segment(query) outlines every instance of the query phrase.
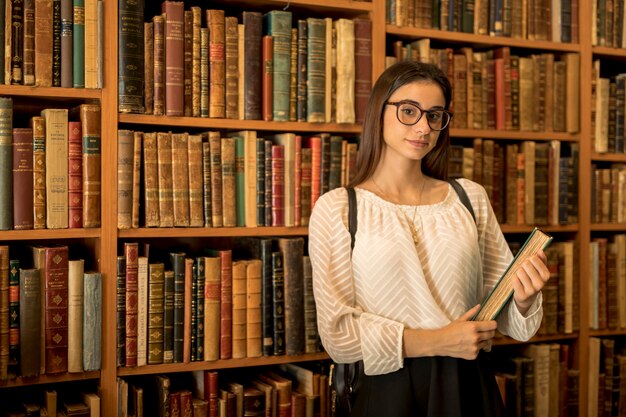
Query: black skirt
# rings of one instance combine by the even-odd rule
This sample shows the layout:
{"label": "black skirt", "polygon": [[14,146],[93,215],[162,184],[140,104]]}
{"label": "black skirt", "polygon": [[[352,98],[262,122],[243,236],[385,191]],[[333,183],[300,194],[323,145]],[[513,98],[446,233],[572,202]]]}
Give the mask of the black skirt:
{"label": "black skirt", "polygon": [[351,417],[378,417],[382,416],[395,417],[423,416],[428,417],[452,417],[471,416],[494,417],[507,416],[489,360],[488,354],[481,352],[476,360],[466,360],[448,357],[433,357],[406,359],[403,368],[390,374],[370,376],[364,376],[354,401]]}

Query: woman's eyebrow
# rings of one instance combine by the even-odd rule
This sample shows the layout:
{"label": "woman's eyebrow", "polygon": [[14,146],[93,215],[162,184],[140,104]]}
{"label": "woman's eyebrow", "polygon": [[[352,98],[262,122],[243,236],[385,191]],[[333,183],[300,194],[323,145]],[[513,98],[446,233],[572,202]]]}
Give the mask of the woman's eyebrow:
{"label": "woman's eyebrow", "polygon": [[406,103],[415,105],[424,110],[441,110],[445,109],[445,107],[440,105],[433,106],[427,109],[422,107],[421,103],[417,101],[410,99],[402,99],[400,100],[396,100],[396,102],[401,103]]}

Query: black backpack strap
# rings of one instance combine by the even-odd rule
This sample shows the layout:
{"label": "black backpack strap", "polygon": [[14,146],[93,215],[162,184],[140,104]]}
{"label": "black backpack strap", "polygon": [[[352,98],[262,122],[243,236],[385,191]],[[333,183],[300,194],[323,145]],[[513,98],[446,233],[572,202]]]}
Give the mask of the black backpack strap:
{"label": "black backpack strap", "polygon": [[461,186],[457,180],[452,178],[447,181],[452,185],[452,186],[458,195],[461,201],[466,208],[470,213],[476,223],[476,219],[472,205],[466,192],[462,186]]}
{"label": "black backpack strap", "polygon": [[355,236],[357,228],[357,208],[356,193],[353,187],[347,187],[346,189],[348,193],[348,229],[350,233],[351,237],[351,249],[353,249],[355,244]]}

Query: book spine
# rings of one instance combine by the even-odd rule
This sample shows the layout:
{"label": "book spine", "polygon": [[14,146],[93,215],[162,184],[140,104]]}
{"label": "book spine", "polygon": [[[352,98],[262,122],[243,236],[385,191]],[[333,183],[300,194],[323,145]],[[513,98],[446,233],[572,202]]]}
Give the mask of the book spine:
{"label": "book spine", "polygon": [[46,223],[48,228],[55,229],[68,228],[68,111],[65,109],[46,109],[42,111],[42,115],[45,119],[46,143],[45,142],[46,170]]}
{"label": "book spine", "polygon": [[289,121],[290,81],[291,28],[292,24],[292,13],[288,11],[273,10],[267,15],[268,34],[272,37],[273,41],[272,55],[273,67],[272,112],[273,120],[282,121]]}
{"label": "book spine", "polygon": [[271,257],[272,279],[272,294],[273,316],[273,355],[284,355],[286,351],[285,328],[285,305],[284,282],[284,258],[282,252],[272,252]]}
{"label": "book spine", "polygon": [[97,88],[98,86],[98,38],[98,12],[97,7],[99,0],[85,0],[84,4],[85,16],[85,88]]}
{"label": "book spine", "polygon": [[238,53],[238,21],[236,17],[226,17],[225,20],[225,117],[229,119],[238,119],[238,105],[239,101],[238,94],[238,64],[239,60]]}
{"label": "book spine", "polygon": [[170,261],[173,271],[173,323],[173,363],[182,363],[184,356],[184,329],[185,289],[185,253],[170,253]]}
{"label": "book spine", "polygon": [[284,264],[284,286],[285,308],[285,331],[286,355],[298,355],[304,353],[305,349],[304,320],[304,291],[303,268],[303,248],[304,242],[302,238],[280,238],[279,243],[280,249],[283,254]]}
{"label": "book spine", "polygon": [[272,142],[269,140],[265,140],[264,143],[265,167],[265,193],[264,204],[265,218],[264,222],[265,226],[271,226],[272,224],[272,155]]}
{"label": "book spine", "polygon": [[126,307],[125,322],[125,334],[126,341],[125,343],[126,349],[125,366],[130,367],[137,366],[137,338],[138,330],[137,323],[138,307],[137,303],[138,291],[138,243],[124,243],[125,265],[125,283],[126,287],[125,298]]}
{"label": "book spine", "polygon": [[188,153],[188,133],[171,133],[172,141],[172,181],[174,227],[189,227],[189,176]]}
{"label": "book spine", "polygon": [[266,226],[265,217],[265,173],[266,169],[265,164],[265,142],[264,138],[256,138],[256,171],[255,175],[256,185],[256,193],[255,197],[256,201],[256,224],[259,226]]}
{"label": "book spine", "polygon": [[263,65],[262,80],[262,92],[261,96],[262,106],[262,117],[264,121],[269,121],[273,120],[273,112],[272,108],[273,104],[273,72],[274,74],[273,65],[273,38],[268,35],[262,37],[262,61]]}
{"label": "book spine", "polygon": [[12,31],[11,36],[11,84],[23,84],[23,56],[24,34],[23,19],[24,21],[23,8],[23,0],[11,0],[12,7],[11,26]]}
{"label": "book spine", "polygon": [[236,212],[236,221],[237,227],[242,227],[245,225],[246,205],[249,202],[246,200],[245,189],[245,171],[244,140],[243,136],[236,136],[233,138],[235,141],[235,176],[236,188],[235,192]]}
{"label": "book spine", "polygon": [[170,270],[164,270],[164,288],[163,339],[163,363],[174,363],[174,314],[175,292],[175,280],[174,271]]}
{"label": "book spine", "polygon": [[356,123],[362,124],[364,122],[366,106],[371,91],[372,83],[372,59],[371,55],[372,35],[372,24],[370,20],[358,18],[354,20],[354,37],[355,41],[354,48],[355,70],[355,117]]}
{"label": "book spine", "polygon": [[48,87],[52,86],[52,63],[53,41],[53,0],[35,0],[35,85],[43,87]]}
{"label": "book spine", "polygon": [[298,28],[292,28],[291,31],[290,56],[290,73],[289,96],[289,108],[288,117],[289,121],[297,121],[297,98],[298,76]]}
{"label": "book spine", "polygon": [[221,260],[219,256],[214,256],[210,257],[204,257],[204,292],[203,296],[204,308],[204,361],[218,360],[220,356],[219,350],[220,348],[221,308],[220,304],[221,298]]}
{"label": "book spine", "polygon": [[183,66],[184,70],[183,81],[183,115],[187,117],[192,117],[192,76],[193,54],[193,16],[191,10],[184,10],[184,55]]}
{"label": "book spine", "polygon": [[126,256],[117,256],[116,261],[116,364],[118,367],[125,366],[126,356],[126,282]]}
{"label": "book spine", "polygon": [[144,176],[143,180],[144,204],[144,223],[145,227],[158,227],[160,223],[159,210],[158,160],[158,152],[157,137],[156,133],[145,133],[143,143],[143,160]]}
{"label": "book spine", "polygon": [[206,281],[205,274],[205,257],[197,257],[194,266],[195,280],[196,283],[195,290],[196,308],[195,321],[196,326],[192,326],[192,331],[195,335],[196,353],[196,361],[204,361],[204,349],[205,329],[204,325],[205,321],[205,285]]}
{"label": "book spine", "polygon": [[90,371],[99,370],[101,366],[102,317],[102,277],[100,272],[85,272],[84,277],[83,314],[83,367],[84,371]]}
{"label": "book spine", "polygon": [[247,357],[246,346],[246,285],[247,261],[241,260],[232,262],[232,353],[232,359],[239,359]]}
{"label": "book spine", "polygon": [[201,28],[200,31],[200,104],[200,117],[209,117],[209,54],[208,50],[209,40],[209,33],[208,28]]}
{"label": "book spine", "polygon": [[206,11],[207,21],[209,32],[209,78],[210,82],[209,95],[209,117],[214,118],[225,118],[225,18],[223,10],[210,9]]}
{"label": "book spine", "polygon": [[23,37],[24,35],[23,58],[23,83],[30,86],[35,85],[35,34],[35,0],[24,0]]}
{"label": "book spine", "polygon": [[69,228],[79,228],[83,227],[83,182],[82,173],[83,169],[82,152],[82,135],[80,122],[70,121],[68,124],[68,165],[69,169],[68,178],[68,193],[69,201],[68,205],[69,219]]}
{"label": "book spine", "polygon": [[149,22],[144,22],[144,29],[143,43],[144,41],[143,56],[144,61],[143,70],[143,102],[144,114],[153,114],[154,108],[154,90],[155,86],[154,81],[154,76],[155,72],[154,65],[155,64],[154,55],[155,51],[154,46],[154,21]]}
{"label": "book spine", "polygon": [[20,353],[20,297],[20,276],[19,259],[9,260],[8,298],[9,335],[8,358],[8,373],[15,375],[19,374]]}
{"label": "book spine", "polygon": [[229,250],[219,251],[221,266],[221,273],[220,324],[220,359],[230,359],[232,356],[232,329],[233,307],[233,301],[232,296],[233,292],[232,259],[232,252]]}
{"label": "book spine", "polygon": [[212,227],[212,195],[211,191],[212,185],[211,175],[212,175],[211,163],[210,144],[207,142],[202,142],[202,149],[203,191],[203,203],[204,223],[204,227]]}
{"label": "book spine", "polygon": [[52,0],[52,87],[61,87],[61,0]]}
{"label": "book spine", "polygon": [[153,17],[153,31],[154,35],[153,46],[153,58],[154,62],[153,69],[153,81],[154,85],[153,92],[153,114],[156,116],[164,115],[165,107],[165,38],[164,29],[165,23],[163,15],[157,15]]}
{"label": "book spine", "polygon": [[148,318],[148,272],[148,256],[138,256],[138,262],[137,277],[138,281],[137,306],[137,366],[143,366],[147,364],[147,354]]}
{"label": "book spine", "polygon": [[247,357],[262,357],[262,264],[261,260],[255,259],[248,262],[246,277],[246,353]]}
{"label": "book spine", "polygon": [[45,248],[45,274],[44,278],[45,288],[45,319],[46,347],[45,369],[47,374],[61,373],[68,371],[68,253],[67,246]]}
{"label": "book spine", "polygon": [[313,123],[325,121],[325,102],[324,98],[326,79],[325,69],[326,65],[326,56],[325,52],[326,48],[326,23],[324,19],[311,18],[307,18],[308,32],[308,38],[307,77],[308,81],[307,90],[307,122]]}
{"label": "book spine", "polygon": [[23,377],[31,377],[39,374],[40,366],[40,357],[41,309],[41,287],[40,274],[38,269],[19,269],[19,297],[20,301],[19,308],[20,328],[19,333],[20,347],[20,375]]}
{"label": "book spine", "polygon": [[82,175],[83,199],[82,203],[83,217],[83,227],[88,228],[100,227],[101,223],[101,126],[101,107],[97,104],[82,104],[80,107],[80,117],[82,136],[82,160],[83,168]]}
{"label": "book spine", "polygon": [[34,225],[33,210],[33,132],[31,128],[15,128],[13,131],[13,204],[13,227],[18,230],[29,229],[33,229]]}
{"label": "book spine", "polygon": [[147,364],[159,364],[163,363],[164,331],[164,264],[161,263],[149,264],[148,301],[148,353]]}
{"label": "book spine", "polygon": [[203,200],[203,161],[202,136],[198,135],[189,135],[188,140],[189,191],[189,217],[190,219],[189,226],[194,227],[200,227],[204,226]]}
{"label": "book spine", "polygon": [[[139,228],[140,206],[141,169],[141,159],[143,136],[143,132],[134,132],[133,137],[133,154],[132,177],[132,184],[131,191],[132,189],[131,210],[131,228]],[[98,161],[99,165],[100,161]]]}
{"label": "book spine", "polygon": [[244,84],[245,104],[244,118],[247,120],[261,120],[262,80],[262,58],[261,54],[262,50],[261,46],[262,30],[262,15],[257,12],[251,12],[243,11],[244,37]]}
{"label": "book spine", "polygon": [[307,106],[307,46],[308,42],[307,29],[307,24],[306,20],[298,20],[297,25],[298,34],[297,35],[297,91],[296,95],[297,97],[296,109],[297,121],[302,122],[306,122]]}
{"label": "book spine", "polygon": [[73,0],[61,0],[61,87],[72,88],[73,86],[73,17]]}
{"label": "book spine", "polygon": [[201,18],[202,16],[200,7],[196,6],[191,6],[192,20],[192,68],[191,83],[192,105],[192,117],[200,117],[200,79],[201,65],[200,61],[201,51]]}
{"label": "book spine", "polygon": [[221,138],[221,156],[222,202],[222,225],[225,227],[234,227],[237,225],[236,204],[236,179],[235,138]]}
{"label": "book spine", "polygon": [[212,226],[215,227],[222,227],[223,223],[222,210],[222,169],[221,165],[222,161],[221,152],[221,140],[219,132],[209,132],[210,162],[211,188],[211,204]]}
{"label": "book spine", "polygon": [[158,132],[157,137],[158,179],[159,226],[162,227],[174,227],[173,181],[172,170],[172,135],[169,133],[164,133]]}
{"label": "book spine", "polygon": [[6,381],[8,378],[9,352],[10,347],[9,336],[10,332],[9,301],[9,266],[10,262],[9,257],[9,246],[0,246],[0,381]]}
{"label": "book spine", "polygon": [[170,116],[184,116],[184,6],[183,2],[167,0],[162,3],[162,11],[165,16],[164,29],[164,51],[165,55],[164,64],[165,100],[165,115]]}
{"label": "book spine", "polygon": [[272,174],[272,178],[271,182],[272,186],[272,190],[271,194],[272,198],[271,202],[272,214],[272,226],[285,226],[284,205],[285,186],[284,179],[284,167],[285,161],[284,152],[285,150],[283,145],[272,145],[272,156],[271,160]]}
{"label": "book spine", "polygon": [[[11,98],[6,98],[0,97],[0,195],[7,196],[12,196],[12,136],[13,102]],[[8,230],[12,229],[13,216],[12,212],[13,204],[11,197],[0,199],[0,230]]]}
{"label": "book spine", "polygon": [[[143,113],[145,109],[143,93],[144,73],[144,3],[136,1],[119,0],[118,21],[119,42],[118,47],[118,111],[122,113]],[[85,19],[83,6],[82,27],[82,41],[85,45]],[[84,48],[80,53],[84,65],[85,61]],[[83,84],[84,82],[84,69],[75,69],[83,74]]]}
{"label": "book spine", "polygon": [[[73,59],[72,80],[74,88],[84,88],[85,83],[84,78],[84,71],[85,25],[85,21],[84,0],[73,0]],[[120,7],[120,15],[122,11],[122,7]],[[120,38],[122,35],[120,30],[120,32]]]}
{"label": "book spine", "polygon": [[68,372],[83,372],[83,332],[84,280],[84,260],[73,260],[68,262],[68,365]]}

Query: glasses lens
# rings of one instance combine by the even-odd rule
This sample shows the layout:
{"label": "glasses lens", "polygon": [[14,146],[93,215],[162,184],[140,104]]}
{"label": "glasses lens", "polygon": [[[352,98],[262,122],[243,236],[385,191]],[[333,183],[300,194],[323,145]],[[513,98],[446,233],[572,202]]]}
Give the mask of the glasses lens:
{"label": "glasses lens", "polygon": [[443,130],[448,124],[450,120],[450,115],[447,111],[441,110],[435,111],[429,111],[427,114],[427,118],[429,126],[434,130]]}
{"label": "glasses lens", "polygon": [[416,123],[420,119],[421,115],[421,110],[413,104],[407,103],[403,103],[397,106],[397,114],[398,120],[402,123],[406,125],[412,125]]}

